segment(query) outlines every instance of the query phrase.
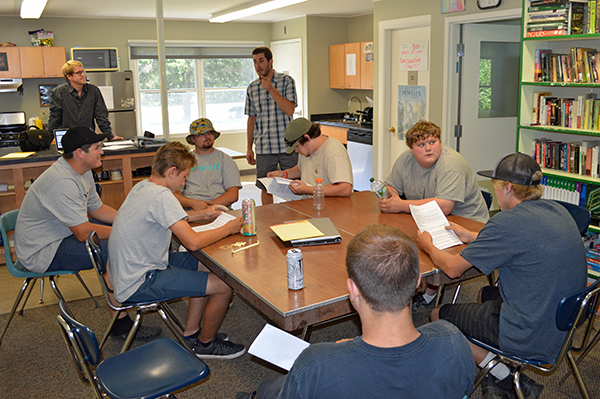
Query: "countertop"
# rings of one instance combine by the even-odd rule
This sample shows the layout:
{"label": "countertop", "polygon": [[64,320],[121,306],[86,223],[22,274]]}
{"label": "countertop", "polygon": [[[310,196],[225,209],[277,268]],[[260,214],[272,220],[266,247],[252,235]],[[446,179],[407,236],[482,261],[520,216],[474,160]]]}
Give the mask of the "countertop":
{"label": "countertop", "polygon": [[[0,159],[0,166],[7,165],[52,161],[56,160],[62,156],[61,154],[57,152],[55,145],[51,145],[48,150],[38,151],[34,154],[26,158],[16,159]],[[152,146],[139,148],[135,146],[131,146],[126,148],[115,150],[110,150],[104,149],[104,153],[103,157],[110,156],[126,155],[129,154],[140,153],[155,152],[159,147]],[[20,151],[20,147],[6,147],[4,148],[0,148],[0,156],[1,156],[11,153]]]}
{"label": "countertop", "polygon": [[360,123],[353,121],[344,120],[345,113],[331,113],[329,114],[315,114],[311,115],[311,121],[326,125],[345,128],[351,129],[356,131],[367,132],[372,133],[373,129],[372,127],[372,123]]}

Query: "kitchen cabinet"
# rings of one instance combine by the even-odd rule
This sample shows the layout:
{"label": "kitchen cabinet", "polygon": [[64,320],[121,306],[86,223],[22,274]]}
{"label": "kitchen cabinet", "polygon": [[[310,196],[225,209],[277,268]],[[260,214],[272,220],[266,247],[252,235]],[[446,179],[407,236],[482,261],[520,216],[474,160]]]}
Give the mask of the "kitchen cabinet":
{"label": "kitchen cabinet", "polygon": [[347,133],[348,129],[346,128],[339,127],[326,125],[321,123],[320,127],[321,129],[321,133],[330,137],[334,138],[338,140],[344,144],[347,144]]}
{"label": "kitchen cabinet", "polygon": [[374,52],[364,52],[365,47],[370,47],[372,50],[373,42],[360,42],[360,60],[361,68],[360,66],[361,85],[361,89],[373,90],[374,76]]}
{"label": "kitchen cabinet", "polygon": [[28,78],[62,77],[62,67],[66,61],[65,47],[19,47],[21,66],[21,78]]}
{"label": "kitchen cabinet", "polygon": [[373,66],[372,57],[367,58],[366,53],[363,52],[364,46],[366,42],[348,43],[333,45],[330,46],[330,88],[337,89],[373,89]]}
{"label": "kitchen cabinet", "polygon": [[0,78],[21,78],[21,71],[19,49],[18,47],[0,47],[0,58],[2,61],[0,64],[6,62],[7,70],[4,71],[0,70]]}

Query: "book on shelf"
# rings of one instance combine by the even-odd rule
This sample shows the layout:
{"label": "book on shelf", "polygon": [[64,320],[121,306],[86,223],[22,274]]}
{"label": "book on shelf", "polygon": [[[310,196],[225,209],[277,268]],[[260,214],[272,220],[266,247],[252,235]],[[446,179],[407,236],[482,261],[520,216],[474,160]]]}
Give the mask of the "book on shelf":
{"label": "book on shelf", "polygon": [[533,5],[532,1],[531,4],[528,8],[527,10],[529,14],[536,12],[556,11],[561,10],[566,10],[567,7],[566,2],[559,4],[556,3],[552,4]]}
{"label": "book on shelf", "polygon": [[527,32],[526,36],[527,38],[536,37],[545,37],[558,36],[562,36],[567,35],[567,29],[555,29],[557,30],[539,31],[533,31]]}
{"label": "book on shelf", "polygon": [[543,81],[542,70],[542,54],[548,54],[552,52],[550,49],[537,49],[535,50],[534,67],[534,81],[539,82]]}
{"label": "book on shelf", "polygon": [[533,100],[532,107],[533,105],[532,120],[532,125],[539,124],[540,124],[540,101],[541,97],[546,96],[550,96],[553,94],[550,92],[534,92],[533,96]]}
{"label": "book on shelf", "polygon": [[595,0],[589,0],[587,4],[587,9],[586,32],[584,33],[591,34],[592,34],[596,32],[596,13],[597,1]]}

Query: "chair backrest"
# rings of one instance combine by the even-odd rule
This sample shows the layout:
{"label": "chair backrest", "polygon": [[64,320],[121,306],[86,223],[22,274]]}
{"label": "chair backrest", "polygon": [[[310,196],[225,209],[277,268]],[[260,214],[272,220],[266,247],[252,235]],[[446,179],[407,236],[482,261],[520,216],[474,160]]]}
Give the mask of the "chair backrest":
{"label": "chair backrest", "polygon": [[96,232],[92,231],[86,241],[86,247],[92,264],[96,272],[97,277],[108,304],[113,310],[118,310],[112,303],[109,297],[109,293],[113,293],[113,290],[109,288],[104,277],[107,271],[105,265],[99,238]]}
{"label": "chair backrest", "polygon": [[59,304],[60,313],[56,318],[62,335],[78,375],[82,381],[90,383],[98,399],[102,399],[103,397],[91,367],[89,366],[97,366],[101,358],[97,340],[93,332],[86,326],[76,320],[69,311],[64,301],[60,299]]}
{"label": "chair backrest", "polygon": [[486,191],[481,190],[481,192],[483,196],[488,209],[488,210],[490,209],[492,204],[493,198],[492,194]]}
{"label": "chair backrest", "polygon": [[11,267],[14,268],[10,250],[10,245],[8,237],[8,233],[14,230],[19,211],[19,209],[15,209],[0,215],[0,231],[2,238],[2,242],[4,249],[5,259],[7,267]]}
{"label": "chair backrest", "polygon": [[555,202],[563,206],[571,215],[575,221],[581,235],[585,235],[587,231],[589,225],[591,221],[591,214],[590,210],[575,204],[557,200]]}

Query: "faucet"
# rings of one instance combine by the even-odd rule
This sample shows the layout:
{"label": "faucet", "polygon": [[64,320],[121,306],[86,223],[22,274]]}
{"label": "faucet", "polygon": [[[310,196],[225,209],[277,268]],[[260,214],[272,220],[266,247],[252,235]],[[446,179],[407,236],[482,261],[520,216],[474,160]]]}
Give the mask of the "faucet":
{"label": "faucet", "polygon": [[[352,101],[352,100],[356,99],[359,103],[359,108],[358,112],[360,112],[362,109],[362,103],[360,99],[358,97],[354,96],[352,97],[351,97],[348,103],[348,109],[350,110],[351,105]],[[353,115],[353,113],[351,112],[349,113]]]}

